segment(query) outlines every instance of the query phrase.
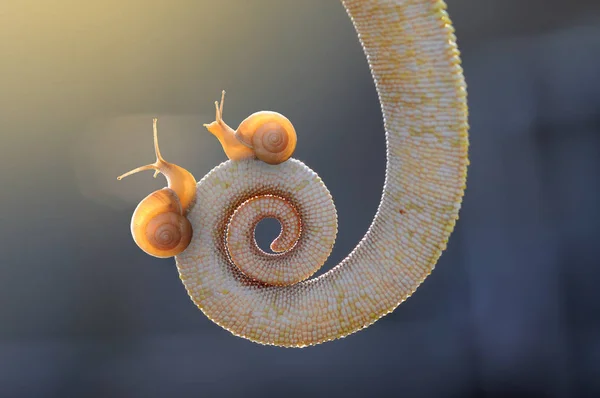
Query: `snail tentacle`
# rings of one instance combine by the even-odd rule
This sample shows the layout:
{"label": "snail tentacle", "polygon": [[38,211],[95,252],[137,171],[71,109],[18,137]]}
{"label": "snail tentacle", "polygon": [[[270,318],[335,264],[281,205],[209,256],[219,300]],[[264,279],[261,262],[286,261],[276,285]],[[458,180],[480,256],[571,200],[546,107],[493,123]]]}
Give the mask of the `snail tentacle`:
{"label": "snail tentacle", "polygon": [[215,101],[216,114],[215,121],[208,124],[203,124],[203,126],[217,138],[221,144],[228,158],[232,160],[240,160],[252,158],[254,157],[254,152],[251,147],[248,146],[240,140],[236,132],[222,119],[225,90],[223,90],[222,93],[220,106],[218,101]]}
{"label": "snail tentacle", "polygon": [[159,173],[163,173],[167,171],[167,163],[162,157],[159,148],[157,134],[157,118],[153,118],[153,122],[154,144],[156,159],[154,163],[138,167],[117,177],[118,180],[121,180],[126,177],[139,172],[149,170],[155,170],[153,177],[156,178]]}
{"label": "snail tentacle", "polygon": [[155,170],[154,179],[159,173],[164,175],[167,180],[168,186],[177,194],[184,212],[186,212],[195,197],[196,185],[196,180],[190,172],[183,168],[175,164],[168,162],[162,157],[158,143],[157,118],[153,118],[153,129],[154,145],[156,160],[154,163],[139,167],[121,175],[117,179],[119,180],[136,173],[147,170]]}

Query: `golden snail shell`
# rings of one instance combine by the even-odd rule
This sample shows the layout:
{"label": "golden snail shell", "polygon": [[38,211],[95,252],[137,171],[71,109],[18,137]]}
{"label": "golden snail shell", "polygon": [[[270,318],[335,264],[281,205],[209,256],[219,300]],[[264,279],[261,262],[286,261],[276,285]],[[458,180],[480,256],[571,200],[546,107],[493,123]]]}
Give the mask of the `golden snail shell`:
{"label": "golden snail shell", "polygon": [[164,188],[150,194],[140,202],[133,214],[131,222],[131,233],[136,244],[146,253],[156,257],[164,258],[171,257],[180,253],[189,245],[192,237],[192,228],[188,219],[184,216],[180,201],[175,192],[169,188]]}
{"label": "golden snail shell", "polygon": [[140,202],[134,211],[131,222],[131,233],[136,244],[146,253],[159,258],[172,257],[184,251],[190,243],[193,233],[190,222],[185,216],[196,195],[196,181],[192,174],[183,168],[164,160],[160,153],[157,136],[157,119],[154,119],[154,145],[157,159],[155,163],[139,167],[118,177],[119,181],[125,177],[143,170],[155,170],[154,178],[159,172],[166,176],[168,187],[154,192],[149,195]]}
{"label": "golden snail shell", "polygon": [[251,115],[241,123],[236,132],[236,137],[245,145],[251,147],[254,151],[257,158],[269,164],[279,164],[289,159],[295,150],[297,140],[297,136],[294,128],[291,122],[284,116],[276,112],[268,111],[261,111]]}
{"label": "golden snail shell", "polygon": [[228,158],[232,160],[240,160],[255,157],[266,163],[274,165],[282,163],[289,159],[295,150],[297,141],[297,135],[291,122],[284,116],[276,112],[268,111],[256,112],[245,119],[234,132],[222,119],[224,96],[224,90],[222,94],[221,103],[215,102],[216,112],[216,121],[203,125],[219,139]]}

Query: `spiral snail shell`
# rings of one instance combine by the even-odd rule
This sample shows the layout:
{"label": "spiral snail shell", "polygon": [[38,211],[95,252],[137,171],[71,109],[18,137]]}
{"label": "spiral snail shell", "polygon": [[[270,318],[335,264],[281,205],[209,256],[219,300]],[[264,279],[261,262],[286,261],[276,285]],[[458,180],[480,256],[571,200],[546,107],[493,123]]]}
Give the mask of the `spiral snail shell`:
{"label": "spiral snail shell", "polygon": [[168,187],[155,191],[142,200],[135,209],[131,222],[131,233],[136,244],[145,252],[150,255],[161,258],[172,257],[184,251],[190,243],[193,233],[190,222],[185,216],[189,207],[195,196],[196,190],[196,181],[192,174],[181,167],[164,160],[160,153],[157,136],[157,118],[153,122],[155,152],[157,159],[155,163],[139,167],[118,177],[118,180],[135,173],[146,170],[155,170],[154,178],[161,172],[166,178],[168,183]]}
{"label": "spiral snail shell", "polygon": [[216,112],[216,121],[204,125],[210,132],[218,138],[228,158],[232,160],[240,160],[254,157],[266,163],[273,165],[283,163],[291,157],[296,147],[297,137],[295,130],[291,122],[286,117],[279,113],[271,111],[264,111],[256,112],[246,118],[235,131],[224,122],[222,118],[225,90],[222,94],[221,103],[215,102]]}

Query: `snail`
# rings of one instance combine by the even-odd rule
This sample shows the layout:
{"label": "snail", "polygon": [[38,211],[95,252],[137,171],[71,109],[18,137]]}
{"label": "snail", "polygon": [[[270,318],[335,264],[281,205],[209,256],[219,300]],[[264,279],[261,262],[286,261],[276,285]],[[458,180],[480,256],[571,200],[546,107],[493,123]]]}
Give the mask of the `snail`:
{"label": "snail", "polygon": [[153,118],[154,144],[157,162],[136,168],[116,178],[120,179],[144,170],[155,170],[154,177],[161,173],[167,178],[168,187],[153,192],[141,201],[134,211],[131,222],[131,231],[134,241],[144,252],[155,257],[164,258],[171,257],[184,251],[191,241],[193,232],[190,222],[185,216],[196,194],[196,181],[192,174],[183,168],[164,160],[159,150],[157,134],[157,119]]}
{"label": "snail", "polygon": [[273,165],[283,163],[291,157],[295,149],[297,140],[295,129],[289,119],[279,113],[271,111],[262,111],[254,113],[243,120],[235,131],[224,122],[222,116],[225,91],[222,91],[221,103],[215,102],[216,114],[215,121],[204,125],[220,142],[229,160],[241,160],[255,157],[264,162]]}

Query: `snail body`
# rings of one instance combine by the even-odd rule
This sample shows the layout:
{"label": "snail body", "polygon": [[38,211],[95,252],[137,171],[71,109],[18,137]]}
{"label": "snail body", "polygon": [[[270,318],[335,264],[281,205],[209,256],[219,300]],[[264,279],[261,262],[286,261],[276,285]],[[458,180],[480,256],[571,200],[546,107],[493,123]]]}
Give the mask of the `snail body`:
{"label": "snail body", "polygon": [[225,90],[222,94],[221,103],[215,102],[216,112],[216,117],[214,122],[204,125],[220,142],[226,154],[230,160],[239,160],[255,158],[272,165],[283,163],[291,157],[296,147],[297,139],[296,132],[291,122],[282,114],[271,111],[265,111],[255,112],[242,121],[235,131],[223,121],[222,116]]}
{"label": "snail body", "polygon": [[154,178],[161,172],[166,178],[168,183],[168,187],[153,192],[140,202],[133,213],[131,223],[131,230],[132,236],[137,245],[146,253],[155,257],[165,258],[174,256],[184,251],[190,243],[193,233],[191,225],[186,216],[190,206],[195,197],[196,191],[196,180],[190,172],[179,166],[164,160],[160,153],[157,136],[157,119],[154,119],[154,139],[155,151],[157,159],[155,163],[139,167],[118,177],[119,180],[132,174],[146,170],[155,170]]}

